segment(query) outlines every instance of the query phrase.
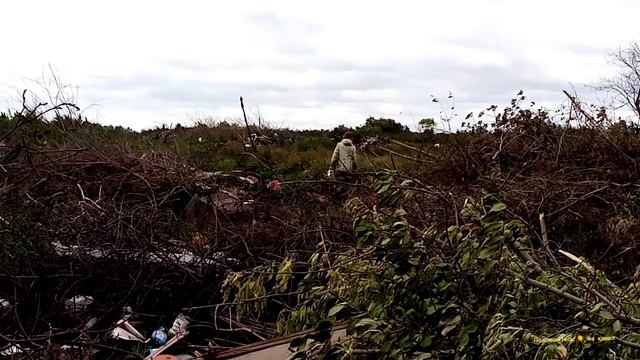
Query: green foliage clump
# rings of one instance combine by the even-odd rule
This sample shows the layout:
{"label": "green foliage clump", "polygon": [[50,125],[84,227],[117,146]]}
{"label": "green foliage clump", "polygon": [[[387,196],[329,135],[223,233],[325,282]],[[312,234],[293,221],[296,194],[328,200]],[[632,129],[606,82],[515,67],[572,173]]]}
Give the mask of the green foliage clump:
{"label": "green foliage clump", "polygon": [[34,219],[31,213],[27,211],[15,212],[17,211],[5,208],[11,204],[3,204],[0,207],[0,266],[14,266],[30,259],[35,259],[42,251],[36,237],[34,236],[37,224],[35,224]]}
{"label": "green foliage clump", "polygon": [[356,129],[359,134],[365,136],[380,135],[384,135],[406,133],[410,132],[409,128],[393,119],[385,118],[378,118],[370,117],[366,119],[365,124],[361,126]]}
{"label": "green foliage clump", "polygon": [[425,118],[421,120],[420,119],[419,124],[423,132],[424,133],[429,134],[433,134],[435,129],[436,124],[434,119],[432,118]]}
{"label": "green foliage clump", "polygon": [[324,149],[330,149],[332,150],[335,145],[334,141],[326,137],[316,136],[311,137],[306,137],[302,138],[296,142],[296,146],[298,151],[304,152],[309,151],[314,151]]}
{"label": "green foliage clump", "polygon": [[[290,334],[303,329],[316,328],[311,344],[292,344],[299,351],[291,358],[325,358],[352,359],[364,354],[387,359],[428,359],[432,358],[477,359],[535,358],[540,359],[593,358],[637,358],[639,337],[633,329],[640,313],[640,295],[633,286],[625,289],[615,285],[601,272],[582,262],[580,266],[560,267],[552,271],[548,259],[529,253],[530,243],[525,226],[518,220],[509,219],[506,206],[489,193],[479,201],[468,199],[460,214],[461,223],[442,232],[434,228],[422,230],[412,226],[403,205],[418,195],[411,180],[396,181],[390,172],[380,176],[378,191],[381,198],[378,207],[371,208],[358,199],[351,200],[347,206],[354,217],[357,245],[332,253],[320,250],[299,265],[294,273],[306,273],[303,278],[285,277],[282,272],[283,264],[275,271],[269,266],[265,270],[231,275],[235,286],[227,286],[227,300],[234,296],[236,301],[244,306],[243,315],[258,315],[249,305],[255,297],[263,301],[266,295],[297,293],[297,302],[281,310],[277,327],[280,334]],[[350,339],[331,344],[329,333],[333,323],[347,319]],[[244,283],[260,291],[242,294]],[[267,303],[260,303],[261,312],[268,308]],[[607,299],[621,299],[614,304]]]}

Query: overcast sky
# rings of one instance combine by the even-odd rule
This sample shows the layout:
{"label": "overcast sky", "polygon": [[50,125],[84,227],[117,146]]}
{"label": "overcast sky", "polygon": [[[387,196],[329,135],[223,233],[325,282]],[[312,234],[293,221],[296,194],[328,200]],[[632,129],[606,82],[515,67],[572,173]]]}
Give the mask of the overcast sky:
{"label": "overcast sky", "polygon": [[640,12],[640,0],[588,0],[348,1],[113,1],[41,1],[24,0],[0,2],[0,98],[5,107],[16,107],[16,96],[23,87],[38,88],[31,81],[42,79],[50,64],[63,81],[78,87],[78,101],[90,119],[137,129],[188,121],[205,115],[218,119],[239,118],[239,96],[244,96],[250,115],[260,112],[271,124],[300,128],[328,128],[341,124],[360,124],[368,115],[392,117],[411,125],[423,117],[439,117],[440,105],[431,102],[430,93],[445,101],[450,90],[455,95],[456,111],[462,119],[467,112],[494,104],[503,106],[521,89],[535,102],[554,108],[563,101],[562,88],[581,87],[613,73],[606,55],[612,50],[640,36],[637,16]]}

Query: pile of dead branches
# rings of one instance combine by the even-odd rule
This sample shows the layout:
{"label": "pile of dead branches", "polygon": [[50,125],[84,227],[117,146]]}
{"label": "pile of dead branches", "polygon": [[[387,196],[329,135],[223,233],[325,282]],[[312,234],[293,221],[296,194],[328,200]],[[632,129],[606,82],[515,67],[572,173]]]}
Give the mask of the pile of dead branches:
{"label": "pile of dead branches", "polygon": [[437,224],[441,230],[460,222],[456,215],[467,197],[479,198],[488,193],[494,193],[506,204],[511,215],[526,224],[539,245],[544,240],[539,218],[543,214],[546,220],[546,231],[553,234],[549,241],[552,249],[562,248],[585,256],[616,279],[630,278],[639,264],[640,251],[634,239],[640,228],[640,187],[638,183],[640,156],[640,137],[635,130],[624,123],[610,120],[605,109],[597,108],[589,112],[574,96],[569,96],[569,103],[562,118],[543,109],[538,110],[520,106],[524,98],[514,99],[511,106],[496,114],[494,123],[477,123],[457,133],[439,135],[441,146],[432,148],[427,151],[406,149],[405,157],[415,157],[418,170],[398,175],[405,179],[412,179],[419,188],[419,206],[410,214],[425,224]]}
{"label": "pile of dead branches", "polygon": [[[88,125],[60,117],[48,122],[40,113],[25,112],[3,139],[0,155],[0,252],[0,297],[3,305],[0,311],[0,350],[20,348],[42,351],[63,344],[98,349],[106,344],[126,352],[133,349],[119,346],[105,336],[122,315],[123,308],[129,307],[135,314],[146,314],[145,336],[149,336],[154,327],[169,324],[184,309],[197,324],[199,315],[211,320],[213,310],[205,307],[220,298],[220,280],[229,270],[250,267],[269,258],[284,256],[294,249],[315,248],[319,241],[342,241],[351,237],[350,222],[340,212],[314,217],[308,215],[333,206],[330,200],[290,188],[277,192],[269,189],[258,174],[250,172],[209,172],[194,168],[170,152],[151,149],[143,154],[77,136],[74,130]],[[193,342],[205,347],[214,337],[215,327],[207,325],[203,331],[192,331]],[[70,309],[65,304],[78,297],[91,299],[91,305]],[[225,316],[220,322],[220,328],[240,328]],[[240,330],[233,330],[217,338],[235,338]]]}

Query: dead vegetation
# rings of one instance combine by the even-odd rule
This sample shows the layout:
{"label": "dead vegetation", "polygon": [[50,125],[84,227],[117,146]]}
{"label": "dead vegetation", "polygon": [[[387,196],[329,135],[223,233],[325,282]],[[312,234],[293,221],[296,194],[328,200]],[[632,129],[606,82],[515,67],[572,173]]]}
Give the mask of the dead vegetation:
{"label": "dead vegetation", "polygon": [[[60,346],[73,346],[87,358],[138,358],[148,353],[149,344],[117,341],[108,336],[127,308],[147,338],[158,326],[168,326],[179,313],[187,314],[191,321],[189,338],[175,345],[180,352],[202,354],[276,336],[279,307],[295,306],[296,291],[273,296],[267,291],[251,299],[271,299],[259,318],[239,316],[238,307],[252,301],[224,302],[220,287],[229,274],[288,259],[303,261],[318,248],[330,255],[358,242],[351,217],[340,204],[348,198],[358,197],[362,205],[380,214],[401,204],[414,236],[465,224],[460,213],[468,198],[482,198],[490,193],[506,205],[506,217],[522,222],[531,241],[526,250],[535,259],[562,250],[584,257],[622,286],[634,282],[640,253],[636,239],[640,224],[640,189],[637,183],[640,154],[640,137],[633,126],[610,119],[604,109],[590,109],[569,93],[566,111],[557,115],[525,105],[521,94],[503,111],[491,106],[486,112],[495,112],[495,124],[476,122],[456,134],[431,134],[440,145],[416,146],[382,136],[364,141],[367,158],[386,153],[389,165],[378,179],[379,198],[363,183],[351,186],[321,179],[291,180],[274,186],[262,171],[206,171],[191,164],[170,148],[147,146],[143,155],[125,146],[115,146],[88,136],[79,137],[76,128],[90,134],[92,126],[65,116],[43,123],[45,104],[31,110],[26,104],[9,133],[3,135],[0,198],[1,236],[0,281],[0,350],[20,348],[23,355],[69,353]],[[77,296],[91,296],[88,306],[70,308],[64,304]],[[446,257],[454,249],[437,245],[428,253]],[[560,261],[552,254],[542,265]],[[397,161],[403,161],[405,170],[394,169]]]}
{"label": "dead vegetation", "polygon": [[539,216],[544,213],[552,248],[574,251],[596,262],[598,267],[618,279],[629,278],[640,263],[637,259],[639,250],[634,241],[637,218],[640,214],[639,188],[637,183],[640,157],[640,139],[636,129],[621,121],[610,119],[604,109],[596,108],[593,112],[572,96],[568,95],[568,105],[563,114],[556,115],[527,106],[521,107],[525,100],[523,96],[513,100],[512,105],[496,115],[495,127],[491,129],[481,122],[471,125],[468,132],[448,137],[445,145],[433,152],[436,157],[426,158],[421,172],[408,175],[417,180],[427,188],[439,192],[431,211],[416,211],[424,223],[440,223],[442,228],[455,223],[455,209],[459,209],[467,196],[478,197],[483,193],[495,193],[506,204],[512,216],[527,225],[539,244],[543,238],[540,227]]}
{"label": "dead vegetation", "polygon": [[[318,247],[312,256],[298,255],[248,271],[234,273],[225,281],[230,311],[238,311],[256,321],[270,322],[278,314],[275,326],[283,335],[306,329],[316,329],[308,344],[296,341],[294,358],[461,358],[538,358],[637,358],[640,345],[639,322],[637,220],[640,216],[637,185],[640,137],[632,124],[609,118],[606,109],[586,106],[567,92],[567,107],[554,114],[524,104],[526,99],[521,93],[502,111],[493,106],[485,110],[495,114],[492,122],[475,121],[462,132],[436,135],[441,146],[425,149],[406,147],[400,155],[415,161],[416,167],[411,171],[381,170],[375,185],[380,197],[373,207],[357,198],[347,202],[354,220],[356,244],[337,248]],[[327,330],[340,321],[348,321],[351,339],[339,344],[329,343]]]}
{"label": "dead vegetation", "polygon": [[[215,324],[209,322],[213,310],[207,306],[220,300],[220,284],[228,270],[249,268],[270,259],[280,258],[294,250],[312,249],[322,239],[333,242],[347,241],[351,236],[350,221],[330,197],[318,197],[318,183],[275,192],[267,187],[267,181],[254,171],[205,171],[195,168],[170,151],[148,149],[142,157],[126,148],[100,142],[93,137],[78,138],[76,129],[93,126],[66,116],[45,122],[45,104],[19,114],[12,130],[3,137],[0,168],[0,215],[3,223],[0,232],[0,297],[4,304],[0,311],[0,351],[20,350],[18,357],[40,356],[57,353],[60,346],[67,346],[66,353],[81,345],[84,358],[114,358],[147,356],[151,344],[123,343],[108,336],[125,309],[131,309],[146,335],[161,325],[168,326],[180,312],[188,313],[192,322],[191,334],[193,349],[205,353],[214,348],[271,336],[270,330],[247,332],[226,317]],[[90,305],[69,309],[64,303],[78,296],[91,297]],[[48,134],[45,138],[28,138],[36,131]]]}

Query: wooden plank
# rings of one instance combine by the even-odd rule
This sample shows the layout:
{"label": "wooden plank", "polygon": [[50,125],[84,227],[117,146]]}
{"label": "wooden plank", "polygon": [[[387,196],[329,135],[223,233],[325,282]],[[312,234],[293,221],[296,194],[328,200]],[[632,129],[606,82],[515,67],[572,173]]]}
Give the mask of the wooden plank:
{"label": "wooden plank", "polygon": [[[288,345],[294,340],[312,334],[316,331],[312,329],[285,336],[281,338],[253,343],[214,353],[209,354],[204,358],[207,360],[222,360],[226,359],[249,360],[252,358],[248,356],[245,358],[241,357],[269,349],[274,349],[273,354],[282,352],[283,350],[277,347],[285,346],[286,355],[280,359],[285,360],[289,354]],[[343,322],[333,326],[332,333],[333,341],[346,336],[346,328],[348,324],[347,322]],[[260,359],[272,359],[276,360],[281,358],[279,357],[264,357],[261,355]]]}

